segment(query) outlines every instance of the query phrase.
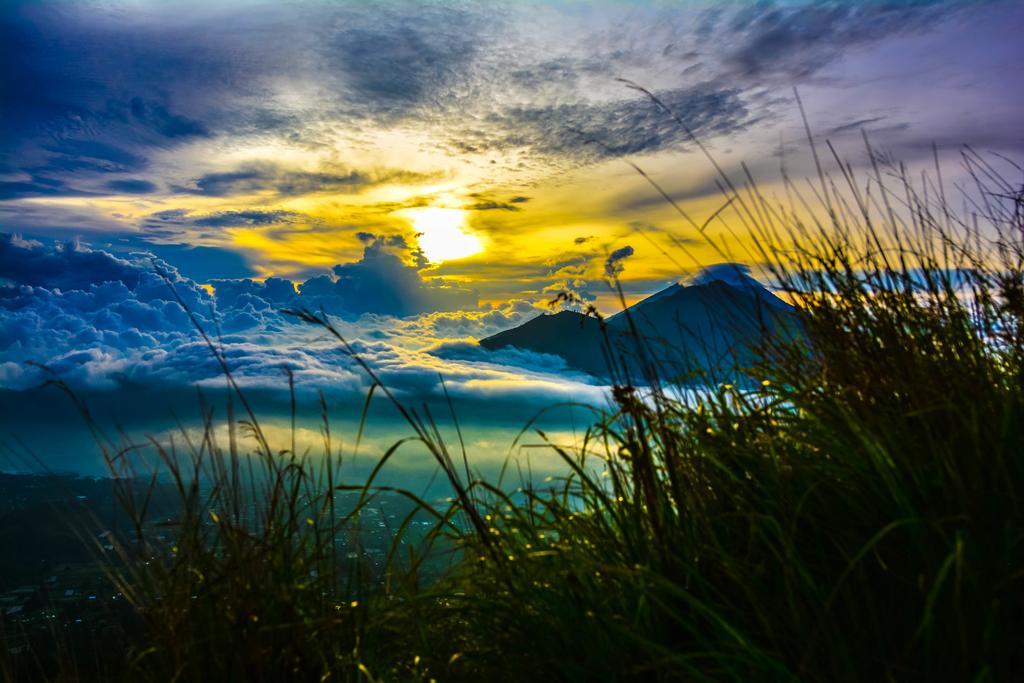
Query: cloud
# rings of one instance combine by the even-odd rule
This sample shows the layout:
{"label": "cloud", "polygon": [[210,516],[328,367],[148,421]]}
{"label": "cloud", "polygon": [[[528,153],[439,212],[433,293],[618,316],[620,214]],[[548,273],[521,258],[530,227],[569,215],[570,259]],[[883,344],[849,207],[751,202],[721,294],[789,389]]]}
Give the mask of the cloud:
{"label": "cloud", "polygon": [[882,121],[887,118],[882,116],[862,118],[830,128],[830,133],[835,134],[852,130],[858,130],[868,125]]}
{"label": "cloud", "polygon": [[0,278],[16,285],[43,287],[54,289],[79,290],[88,289],[91,285],[117,281],[133,287],[139,280],[139,269],[129,262],[114,258],[103,252],[94,252],[74,242],[59,244],[52,248],[47,248],[39,242],[25,240],[10,234],[0,234]]}
{"label": "cloud", "polygon": [[[190,209],[163,209],[146,215],[134,223],[143,228],[140,242],[146,250],[163,249],[172,245],[193,248],[191,243],[200,242],[219,244],[226,240],[221,228],[259,228],[270,240],[290,229],[307,229],[324,225],[322,219],[300,211],[280,209],[252,209],[246,208],[203,213]],[[225,267],[229,268],[243,257],[229,247],[209,247],[208,254],[221,253],[225,254]]]}
{"label": "cloud", "polygon": [[206,126],[201,122],[179,114],[171,113],[165,104],[153,100],[147,101],[137,95],[130,100],[130,111],[133,118],[137,121],[149,127],[166,138],[173,139],[178,138],[205,137],[211,135]]}
{"label": "cloud", "polygon": [[[477,308],[477,293],[454,282],[447,282],[438,278],[426,280],[420,275],[425,262],[419,254],[408,249],[403,239],[378,237],[365,246],[362,258],[357,262],[335,265],[331,277],[323,276],[308,280],[299,287],[303,297],[314,297],[337,311],[356,314],[369,313],[386,314],[400,317],[438,311],[448,311]],[[410,265],[402,258],[408,255],[416,260],[416,265]]]}
{"label": "cloud", "polygon": [[365,243],[363,254],[359,260],[334,266],[329,272],[313,276],[297,284],[284,278],[271,277],[261,282],[250,279],[209,278],[208,283],[214,287],[218,307],[234,314],[233,329],[244,329],[242,325],[247,322],[249,327],[280,323],[279,311],[284,308],[322,309],[329,313],[351,319],[366,314],[401,317],[444,311],[472,310],[477,308],[477,295],[474,290],[439,278],[423,277],[423,270],[426,264],[418,250],[411,249],[401,235],[380,236],[364,232],[361,236]]}
{"label": "cloud", "polygon": [[50,158],[46,165],[40,168],[47,170],[71,170],[78,171],[85,170],[112,173],[128,172],[140,170],[147,164],[145,159],[117,145],[91,139],[78,139],[70,138],[51,144],[44,145],[43,149],[58,155]]}
{"label": "cloud", "polygon": [[155,192],[158,189],[156,184],[149,181],[138,179],[122,179],[110,181],[106,184],[107,188],[113,191],[129,194],[146,194]]}
{"label": "cloud", "polygon": [[[194,85],[205,90],[221,85],[225,69],[214,70],[210,45],[202,45],[202,37],[165,23],[163,29],[112,15],[71,8],[61,11],[45,3],[9,3],[0,17],[5,68],[0,73],[5,94],[15,105],[5,112],[5,121],[20,133],[43,132],[58,136],[106,125],[132,126],[168,139],[208,134],[202,123],[172,109],[166,100],[152,92],[154,81],[175,88],[183,78],[192,78]],[[110,44],[118,44],[121,50],[117,56],[105,52]],[[182,69],[183,63],[193,68]]]}
{"label": "cloud", "polygon": [[55,178],[33,175],[29,181],[0,181],[0,200],[18,199],[32,197],[90,196],[92,193],[73,188],[65,181]]}
{"label": "cloud", "polygon": [[[198,75],[196,93],[209,92],[210,81],[201,86],[210,69],[171,68],[173,63],[196,67],[203,50],[195,50],[197,36],[171,36],[172,31],[151,31],[143,27],[119,25],[108,14],[70,6],[57,8],[47,3],[6,3],[0,13],[0,92],[4,92],[4,105],[0,111],[0,164],[29,176],[60,181],[61,185],[6,186],[2,198],[30,196],[80,196],[106,185],[96,178],[111,173],[135,174],[149,167],[151,155],[211,134],[205,123],[176,109],[174,91],[187,92],[182,81]],[[118,44],[117,56],[107,49]],[[132,189],[105,188],[132,193]]]}
{"label": "cloud", "polygon": [[896,0],[887,0],[882,2],[854,3],[839,1],[792,4],[769,2],[758,3],[742,8],[730,16],[720,18],[718,35],[723,39],[722,44],[729,46],[724,62],[735,75],[760,79],[781,79],[788,82],[809,77],[852,47],[878,41],[893,34],[923,29],[945,18],[965,3],[948,0],[927,0],[909,3]]}
{"label": "cloud", "polygon": [[305,215],[298,212],[283,210],[239,210],[214,213],[192,218],[191,223],[196,226],[209,227],[250,226],[258,226],[273,225],[292,222]]}
{"label": "cloud", "polygon": [[623,261],[634,254],[634,250],[632,246],[627,245],[613,251],[606,259],[604,268],[605,274],[608,278],[617,278],[622,274],[624,267]]}
{"label": "cloud", "polygon": [[412,340],[482,338],[519,325],[536,316],[545,310],[526,300],[518,299],[498,305],[494,305],[475,310],[433,312],[395,322],[388,335],[393,338],[406,338]]}
{"label": "cloud", "polygon": [[295,196],[319,192],[337,192],[354,193],[372,186],[395,182],[404,183],[424,182],[434,176],[404,171],[389,170],[378,172],[367,172],[355,170],[309,171],[289,169],[275,163],[263,161],[245,164],[232,171],[205,174],[193,180],[190,185],[175,187],[178,192],[208,196],[221,197],[269,192],[282,196]]}
{"label": "cloud", "polygon": [[539,372],[562,373],[570,372],[563,358],[555,355],[538,353],[513,347],[508,347],[492,351],[481,346],[474,340],[457,340],[442,342],[427,349],[428,353],[442,359],[478,362],[491,366],[527,367]]}
{"label": "cloud", "polygon": [[519,207],[511,203],[500,202],[493,200],[489,200],[485,201],[481,201],[466,207],[468,210],[479,211],[498,210],[513,211],[520,211]]}
{"label": "cloud", "polygon": [[[492,122],[500,133],[485,136],[473,143],[481,149],[503,149],[525,145],[542,154],[582,161],[659,151],[680,144],[688,138],[687,132],[646,97],[633,97],[604,103],[580,102],[547,106],[514,107],[492,116]],[[706,136],[727,134],[744,129],[752,118],[738,90],[709,83],[659,92],[658,97],[677,114],[696,135]]]}
{"label": "cloud", "polygon": [[359,172],[327,173],[287,170],[273,163],[267,162],[257,162],[244,165],[234,171],[206,174],[196,179],[192,186],[177,188],[184,192],[217,197],[272,191],[278,194],[290,196],[305,194],[318,191],[355,191],[371,183],[370,178]]}
{"label": "cloud", "polygon": [[[71,242],[50,246],[0,233],[0,353],[12,362],[32,360],[52,364],[58,371],[77,367],[83,381],[94,379],[96,364],[105,364],[109,374],[121,371],[125,352],[178,345],[192,336],[191,324],[163,278],[153,268],[160,268],[183,300],[202,320],[214,302],[202,288],[180,275],[167,264],[138,254],[124,259]],[[22,367],[22,372],[39,379],[37,374]]]}
{"label": "cloud", "polygon": [[229,249],[214,247],[195,246],[188,244],[159,244],[145,243],[141,242],[128,248],[131,251],[143,249],[152,253],[162,260],[175,264],[179,272],[184,276],[201,283],[208,283],[214,279],[237,278],[248,278],[257,274],[243,256],[237,252]]}
{"label": "cloud", "polygon": [[[699,134],[709,139],[742,131],[792,105],[762,92],[819,76],[823,68],[864,45],[928,29],[974,3],[957,2],[768,2],[729,4],[714,8],[610,5],[584,14],[558,3],[540,8],[515,5],[374,5],[330,3],[191,8],[187,13],[163,6],[104,8],[58,2],[6,3],[0,13],[0,88],[5,96],[0,118],[0,199],[91,196],[116,192],[141,195],[168,189],[215,198],[267,192],[286,197],[318,192],[355,193],[378,184],[419,182],[415,176],[368,169],[349,158],[381,144],[381,136],[397,131],[460,155],[467,150],[481,163],[505,163],[521,177],[549,172],[554,162],[575,165],[685,146],[686,133],[644,98],[627,91],[613,79],[621,75],[649,85]],[[292,168],[271,152],[260,152],[247,164],[225,168],[214,163],[217,158],[244,159],[264,149],[296,150],[322,160],[344,158],[346,166]],[[519,201],[481,200],[476,209],[510,211]],[[988,114],[1000,123],[996,137],[1013,137],[1012,116]]]}
{"label": "cloud", "polygon": [[566,278],[550,283],[542,289],[542,294],[547,296],[549,306],[558,310],[572,310],[581,312],[596,299],[592,288],[593,283],[583,278]]}
{"label": "cloud", "polygon": [[228,309],[244,309],[264,311],[272,311],[291,306],[300,306],[298,299],[298,292],[294,283],[284,278],[271,277],[261,282],[247,278],[235,279],[212,279],[209,284],[214,288],[218,305]]}
{"label": "cloud", "polygon": [[469,12],[454,8],[434,5],[415,8],[405,7],[394,9],[378,7],[377,11],[360,16],[350,16],[324,47],[327,55],[337,64],[345,87],[355,101],[376,114],[394,115],[444,96],[447,89],[464,74],[474,58],[478,45],[477,18]]}
{"label": "cloud", "polygon": [[585,378],[565,373],[560,359],[510,351],[498,354],[480,353],[473,340],[535,317],[540,310],[526,300],[465,311],[435,311],[402,318],[374,311],[352,316],[353,310],[388,309],[393,300],[364,301],[374,288],[426,287],[417,302],[452,296],[448,286],[418,280],[382,281],[400,271],[420,276],[417,268],[402,261],[406,250],[384,237],[374,237],[359,262],[337,266],[333,279],[306,281],[300,294],[292,282],[281,278],[214,280],[214,296],[167,264],[142,253],[122,258],[75,243],[48,244],[0,234],[0,355],[0,383],[5,389],[24,390],[38,385],[46,375],[25,361],[41,362],[74,387],[86,390],[117,390],[120,396],[197,384],[215,389],[224,386],[221,368],[162,278],[152,268],[160,268],[204,328],[213,335],[236,380],[249,391],[287,392],[286,366],[294,371],[300,393],[309,399],[319,389],[346,401],[365,394],[369,380],[353,359],[340,352],[337,344],[316,328],[297,323],[277,311],[284,306],[325,304],[347,314],[335,322],[356,351],[398,395],[408,400],[442,399],[441,374],[451,395],[471,400],[549,402],[570,396],[598,399],[603,394]]}
{"label": "cloud", "polygon": [[[765,2],[716,5],[610,4],[582,13],[569,4],[409,4],[319,3],[198,5],[185,12],[160,4],[109,7],[56,2],[6,3],[0,11],[0,130],[0,217],[9,228],[49,235],[139,233],[153,240],[237,248],[253,266],[233,261],[231,273],[202,272],[201,281],[285,269],[309,277],[300,260],[323,260],[341,226],[316,224],[334,234],[311,248],[313,231],[260,230],[242,247],[216,228],[265,226],[310,219],[273,213],[276,200],[318,194],[301,202],[302,209],[376,231],[396,222],[383,204],[442,200],[438,182],[410,200],[407,187],[366,192],[383,184],[425,183],[441,168],[458,192],[478,192],[468,200],[477,228],[494,233],[494,249],[504,249],[514,235],[499,235],[500,224],[536,234],[543,219],[560,210],[550,199],[566,196],[549,183],[566,167],[687,147],[686,132],[648,100],[614,81],[619,75],[650,86],[732,165],[754,142],[752,124],[774,116],[790,141],[793,104],[782,99],[794,81],[847,78],[845,93],[805,91],[808,109],[826,130],[857,118],[885,116],[912,127],[897,136],[928,154],[932,143],[977,142],[1003,151],[1008,140],[1019,148],[1013,94],[1002,87],[985,107],[1001,77],[998,69],[973,69],[979,55],[1006,60],[1005,41],[972,41],[956,67],[936,39],[918,44],[929,56],[909,56],[917,73],[934,71],[947,85],[961,70],[975,87],[961,89],[960,109],[980,112],[984,125],[950,110],[948,129],[926,124],[944,116],[929,101],[947,91],[921,85],[914,101],[883,95],[901,84],[869,59],[899,61],[909,40],[873,44],[935,27],[968,3]],[[651,192],[625,193],[649,205],[594,201],[592,217],[645,210],[662,201]],[[161,195],[182,192],[181,205],[206,207],[186,217],[138,216],[175,205]],[[505,297],[540,287],[533,273],[500,291]],[[691,195],[669,186],[692,173],[659,178],[674,197]],[[463,281],[490,267],[471,258]],[[497,290],[494,279],[479,285],[484,299]],[[615,168],[609,163],[593,171],[609,181]],[[902,154],[894,134],[878,142]],[[778,178],[775,162],[760,180]],[[523,203],[536,189],[540,206]]]}
{"label": "cloud", "polygon": [[[0,233],[0,284],[4,289],[6,310],[31,308],[33,300],[76,301],[83,296],[95,297],[98,286],[104,295],[118,294],[119,301],[135,300],[148,305],[153,301],[174,302],[174,296],[157,271],[165,273],[188,304],[202,319],[232,332],[256,327],[278,331],[289,321],[278,313],[282,308],[320,308],[351,320],[366,314],[395,318],[422,316],[432,335],[451,336],[456,333],[454,320],[461,321],[460,337],[472,333],[467,325],[487,330],[517,321],[530,304],[513,302],[500,309],[479,309],[475,291],[438,278],[423,277],[424,263],[400,236],[371,236],[360,260],[336,265],[330,272],[298,283],[274,276],[261,281],[249,279],[209,278],[215,296],[211,298],[203,288],[164,261],[145,253],[130,253],[123,258],[73,242],[48,244]],[[168,252],[181,256],[181,247]],[[415,334],[422,334],[427,327],[420,327]]]}
{"label": "cloud", "polygon": [[[259,328],[261,333],[275,332],[286,324],[265,298],[225,294],[222,301],[215,300],[207,291],[166,263],[147,254],[135,253],[122,258],[72,242],[49,245],[0,233],[0,351],[8,360],[43,362],[88,384],[103,376],[108,383],[127,371],[131,363],[144,361],[153,352],[176,348],[197,338],[193,324],[179,302],[179,297],[208,331],[221,330],[229,332]],[[272,279],[259,287],[261,295],[273,299],[280,285]],[[22,368],[28,379],[39,380],[38,373]]]}

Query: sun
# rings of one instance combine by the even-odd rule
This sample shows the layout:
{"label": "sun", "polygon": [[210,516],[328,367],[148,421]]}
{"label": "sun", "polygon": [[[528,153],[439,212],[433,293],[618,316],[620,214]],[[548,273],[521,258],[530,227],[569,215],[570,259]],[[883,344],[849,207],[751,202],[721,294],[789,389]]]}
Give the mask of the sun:
{"label": "sun", "polygon": [[466,231],[464,227],[466,215],[464,210],[433,207],[429,208],[413,209],[406,212],[418,234],[418,245],[429,262],[435,263],[467,257],[483,251],[483,244],[478,237]]}

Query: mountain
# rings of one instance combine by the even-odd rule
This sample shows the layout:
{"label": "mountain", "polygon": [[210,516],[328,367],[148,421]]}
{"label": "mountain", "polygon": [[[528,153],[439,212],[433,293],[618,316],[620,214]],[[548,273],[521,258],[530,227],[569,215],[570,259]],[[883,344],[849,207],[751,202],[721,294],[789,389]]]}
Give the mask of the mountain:
{"label": "mountain", "polygon": [[658,367],[660,374],[683,380],[699,376],[735,376],[737,369],[752,360],[752,347],[771,335],[789,334],[800,328],[793,307],[775,296],[749,275],[745,267],[734,264],[718,264],[702,271],[686,284],[674,284],[606,319],[604,332],[599,320],[571,311],[540,315],[519,326],[480,340],[480,345],[490,350],[510,347],[561,356],[570,367],[604,379],[610,376],[608,357],[609,351],[636,382],[643,376],[640,360],[641,351]]}
{"label": "mountain", "polygon": [[601,377],[607,376],[608,365],[602,343],[603,337],[598,320],[574,311],[566,310],[553,314],[542,314],[519,326],[480,340],[480,345],[491,350],[508,347],[561,356],[570,367]]}

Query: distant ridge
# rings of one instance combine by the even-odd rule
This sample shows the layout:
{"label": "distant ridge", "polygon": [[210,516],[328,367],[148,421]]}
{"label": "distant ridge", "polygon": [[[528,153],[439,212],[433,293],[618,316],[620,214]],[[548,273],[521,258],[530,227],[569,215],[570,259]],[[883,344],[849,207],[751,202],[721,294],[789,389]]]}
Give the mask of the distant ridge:
{"label": "distant ridge", "polygon": [[[793,307],[777,297],[750,275],[746,267],[739,264],[723,263],[706,268],[684,284],[674,284],[606,319],[606,335],[597,319],[572,311],[540,315],[521,325],[480,340],[480,346],[491,350],[508,347],[561,356],[568,366],[603,379],[610,378],[608,352],[612,352],[635,382],[643,381],[638,352],[641,347],[656,364],[661,374],[684,381],[708,377],[734,377],[752,358],[752,348],[768,336],[798,329]],[[631,319],[642,345],[632,332]]]}

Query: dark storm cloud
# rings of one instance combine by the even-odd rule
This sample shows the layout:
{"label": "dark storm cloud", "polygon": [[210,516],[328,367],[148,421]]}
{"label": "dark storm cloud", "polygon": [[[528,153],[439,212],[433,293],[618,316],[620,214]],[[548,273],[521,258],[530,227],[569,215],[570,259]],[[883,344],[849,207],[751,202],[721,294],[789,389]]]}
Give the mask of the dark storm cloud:
{"label": "dark storm cloud", "polygon": [[[266,130],[308,138],[309,111],[296,116],[274,111],[274,103],[251,98],[254,84],[288,70],[294,59],[256,38],[272,22],[283,36],[300,36],[312,59],[303,63],[302,74],[324,84],[328,89],[320,104],[321,115],[345,118],[368,116],[408,116],[425,106],[438,113],[464,108],[463,98],[479,88],[470,70],[480,48],[482,21],[479,13],[446,7],[358,10],[351,7],[302,11],[281,17],[269,9],[237,20],[232,31],[189,31],[186,24],[157,31],[154,25],[80,20],[74,7],[56,10],[25,7],[7,15],[6,28],[12,38],[4,71],[9,101],[4,117],[29,143],[34,137],[93,138],[84,142],[108,145],[117,139],[136,160],[131,164],[62,151],[40,156],[19,149],[19,161],[34,155],[40,165],[69,172],[91,170],[96,172],[137,170],[145,164],[151,148],[171,146],[195,137]],[[263,174],[251,168],[200,178],[193,191],[214,196],[227,196],[252,185],[263,190]],[[279,179],[282,194],[304,193],[315,183],[336,187],[360,184],[362,178],[355,172],[351,177],[300,175]],[[543,109],[513,112],[512,116],[539,119],[540,128],[550,127],[559,111],[544,115]],[[124,59],[112,60],[100,47],[117,43]],[[608,127],[606,121],[592,132],[599,135]],[[39,95],[40,83],[46,83],[46,96]],[[596,113],[583,110],[579,119]],[[636,147],[615,141],[612,146]],[[94,59],[75,58],[84,53]],[[158,82],[161,94],[152,92]]]}
{"label": "dark storm cloud", "polygon": [[[0,18],[0,162],[5,173],[0,198],[83,195],[131,181],[154,182],[153,156],[198,138],[260,135],[317,147],[324,143],[321,124],[342,122],[354,131],[399,119],[446,124],[452,131],[451,149],[476,150],[523,148],[576,161],[661,150],[682,141],[684,133],[640,97],[601,102],[590,97],[591,86],[611,83],[623,70],[650,63],[657,68],[690,68],[697,54],[686,46],[698,44],[706,84],[663,90],[659,93],[695,131],[710,135],[740,130],[766,111],[746,98],[748,87],[808,77],[849,48],[927,27],[965,2],[885,2],[760,3],[717,7],[695,18],[681,14],[667,45],[649,46],[624,34],[569,50],[555,59],[534,49],[496,48],[495,24],[516,14],[507,7],[342,4],[261,5],[233,11],[174,13],[158,7],[148,12],[64,3],[5,2]],[[247,167],[199,176],[187,191],[215,197],[251,191],[274,191],[284,195],[362,187],[374,180],[361,171],[287,171]],[[315,101],[294,106],[278,101],[272,82],[316,83]],[[640,14],[640,19],[670,26],[672,15]],[[112,181],[101,177],[110,172],[127,176]]]}

